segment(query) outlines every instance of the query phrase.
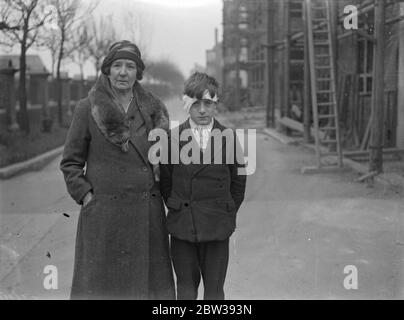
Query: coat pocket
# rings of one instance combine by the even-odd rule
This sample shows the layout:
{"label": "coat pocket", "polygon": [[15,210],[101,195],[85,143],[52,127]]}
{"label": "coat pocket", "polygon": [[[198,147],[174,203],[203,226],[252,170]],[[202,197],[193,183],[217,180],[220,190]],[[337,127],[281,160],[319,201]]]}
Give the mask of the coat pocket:
{"label": "coat pocket", "polygon": [[234,200],[229,200],[227,203],[227,211],[230,212],[234,212],[236,210],[236,206]]}
{"label": "coat pocket", "polygon": [[170,209],[176,210],[180,210],[182,205],[182,202],[180,200],[176,199],[170,197],[169,199],[168,197],[167,203],[167,207]]}
{"label": "coat pocket", "polygon": [[229,200],[217,200],[219,207],[230,213],[234,213],[236,208],[236,207],[235,203],[233,199]]}

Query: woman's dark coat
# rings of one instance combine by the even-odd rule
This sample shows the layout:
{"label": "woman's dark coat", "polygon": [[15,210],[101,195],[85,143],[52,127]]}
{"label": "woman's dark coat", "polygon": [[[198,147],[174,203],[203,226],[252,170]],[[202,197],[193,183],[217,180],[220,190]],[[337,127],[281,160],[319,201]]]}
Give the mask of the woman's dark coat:
{"label": "woman's dark coat", "polygon": [[[174,289],[171,265],[169,254],[165,212],[158,185],[154,180],[152,168],[148,161],[148,150],[150,146],[146,135],[156,121],[168,121],[166,109],[162,103],[136,84],[135,95],[126,115],[112,100],[110,89],[106,87],[107,79],[98,82],[87,98],[79,102],[75,109],[73,119],[67,137],[61,165],[69,193],[78,204],[82,204],[83,198],[88,191],[92,190],[94,197],[80,212],[76,241],[74,271],[71,298],[110,299],[120,298],[141,299],[174,299]],[[126,151],[122,147],[125,142],[125,135],[130,138],[126,143]]]}
{"label": "woman's dark coat", "polygon": [[[236,214],[244,199],[246,183],[246,176],[238,174],[239,169],[245,167],[244,162],[239,163],[241,149],[237,139],[233,131],[223,126],[215,119],[213,130],[227,131],[234,137],[231,145],[226,144],[227,140],[224,136],[216,147],[211,136],[210,140],[211,154],[210,164],[203,164],[202,158],[199,164],[184,164],[181,160],[177,163],[170,163],[161,165],[161,189],[168,208],[167,223],[168,231],[173,237],[191,242],[200,242],[222,240],[229,238],[236,228]],[[178,141],[173,131],[177,129],[179,138],[185,129],[190,129],[189,119],[175,129],[171,130],[168,145],[169,160],[171,159],[172,141],[179,144],[179,150],[191,143],[196,143],[195,139],[188,139],[188,141]],[[226,151],[233,155],[231,163],[226,163]],[[215,155],[221,160],[221,164],[214,164]],[[198,146],[195,150],[199,150]]]}

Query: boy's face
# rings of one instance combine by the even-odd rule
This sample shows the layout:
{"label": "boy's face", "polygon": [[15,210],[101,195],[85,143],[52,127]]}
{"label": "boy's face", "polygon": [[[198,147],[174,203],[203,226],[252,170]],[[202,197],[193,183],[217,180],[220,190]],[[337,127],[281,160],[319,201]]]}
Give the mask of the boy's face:
{"label": "boy's face", "polygon": [[216,108],[217,103],[211,100],[205,99],[200,99],[195,102],[191,107],[189,112],[190,116],[191,119],[198,125],[206,125],[210,124],[214,115]]}

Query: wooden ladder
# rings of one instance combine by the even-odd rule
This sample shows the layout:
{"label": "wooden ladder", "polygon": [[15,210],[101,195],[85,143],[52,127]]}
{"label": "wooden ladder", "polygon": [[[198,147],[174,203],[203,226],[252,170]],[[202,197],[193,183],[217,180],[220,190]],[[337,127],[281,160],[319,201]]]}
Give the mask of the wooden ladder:
{"label": "wooden ladder", "polygon": [[333,45],[332,46],[330,7],[329,0],[305,0],[308,29],[308,45],[311,85],[312,107],[317,167],[324,167],[324,157],[332,155],[337,156],[337,167],[343,167],[340,139],[336,84]]}

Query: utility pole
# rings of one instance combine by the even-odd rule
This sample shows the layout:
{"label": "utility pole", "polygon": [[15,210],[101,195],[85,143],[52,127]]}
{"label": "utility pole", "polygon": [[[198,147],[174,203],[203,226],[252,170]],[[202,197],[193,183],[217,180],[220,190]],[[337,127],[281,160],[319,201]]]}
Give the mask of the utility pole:
{"label": "utility pole", "polygon": [[241,48],[240,44],[241,38],[240,31],[241,33],[240,26],[240,4],[241,6],[240,0],[237,4],[237,11],[235,25],[236,48],[235,53],[236,57],[235,62],[236,63],[235,68],[236,66],[235,75],[235,90],[234,94],[235,100],[235,107],[234,105],[235,110],[239,110],[241,105],[240,100],[241,95],[240,94],[241,87],[240,86],[240,58]]}
{"label": "utility pole", "polygon": [[305,143],[309,143],[311,139],[311,133],[310,129],[311,125],[310,121],[311,119],[311,94],[310,81],[311,81],[310,77],[309,54],[308,37],[307,14],[307,4],[306,0],[303,0],[303,15],[304,37],[304,70],[303,101],[304,107],[303,116],[304,138]]}
{"label": "utility pole", "polygon": [[234,98],[235,96],[235,109],[238,110],[239,110],[241,105],[240,100],[241,95],[240,94],[241,87],[240,84],[240,38],[241,37],[237,36],[236,51],[236,60],[235,89]]}
{"label": "utility pole", "polygon": [[273,54],[274,46],[273,48],[274,38],[274,29],[273,4],[274,6],[273,0],[267,0],[267,44],[266,49],[267,55],[266,59],[267,73],[267,80],[265,84],[266,98],[266,127],[275,126],[274,101],[274,58]]}
{"label": "utility pole", "polygon": [[382,151],[384,134],[383,126],[384,116],[384,64],[385,42],[385,0],[375,0],[375,37],[374,48],[373,71],[372,103],[372,110],[371,114],[372,120],[370,143],[370,158],[369,171],[380,173],[383,171],[383,155]]}
{"label": "utility pole", "polygon": [[[284,89],[283,96],[284,94],[283,101],[284,105],[283,108],[284,112],[283,112],[282,116],[290,117],[290,18],[289,14],[290,7],[289,0],[284,2],[284,42],[284,62],[283,60],[284,66],[284,74],[283,83]],[[287,128],[287,133],[291,132]]]}

